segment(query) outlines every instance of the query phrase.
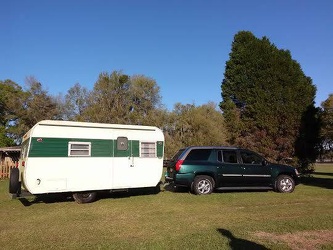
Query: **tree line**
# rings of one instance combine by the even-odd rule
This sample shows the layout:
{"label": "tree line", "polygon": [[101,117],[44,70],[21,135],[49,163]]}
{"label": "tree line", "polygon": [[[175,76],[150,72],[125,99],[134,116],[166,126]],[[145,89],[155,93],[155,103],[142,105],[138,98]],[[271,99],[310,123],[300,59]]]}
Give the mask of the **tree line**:
{"label": "tree line", "polygon": [[42,84],[33,77],[27,77],[25,90],[18,84],[10,80],[0,81],[0,105],[1,109],[0,118],[0,146],[10,146],[19,143],[22,136],[33,126],[38,122],[45,119],[124,124],[152,125],[161,128],[164,132],[166,143],[165,154],[168,159],[180,148],[190,145],[221,145],[226,144],[226,133],[222,114],[212,102],[199,106],[192,104],[175,103],[173,111],[169,111],[161,104],[160,88],[154,79],[141,75],[129,76],[120,71],[114,71],[110,73],[104,72],[100,74],[91,91],[77,83],[69,89],[65,95],[52,96],[44,89]]}
{"label": "tree line", "polygon": [[151,125],[157,126],[163,130],[166,142],[165,154],[168,159],[180,148],[191,145],[232,145],[244,147],[257,151],[272,161],[282,162],[287,160],[306,170],[319,157],[332,157],[333,143],[333,94],[318,108],[314,106],[316,88],[311,78],[304,74],[299,63],[292,59],[290,51],[279,49],[265,37],[261,39],[255,37],[251,32],[241,31],[236,34],[233,41],[229,59],[226,63],[224,77],[221,86],[221,102],[218,107],[213,103],[200,105],[176,103],[170,112],[163,106],[159,87],[155,80],[143,75],[126,75],[122,71],[102,72],[91,90],[77,83],[68,90],[66,94],[54,96],[48,93],[36,78],[28,77],[24,88],[11,80],[0,81],[0,146],[9,146],[20,143],[20,138],[38,121],[48,119],[108,123]]}

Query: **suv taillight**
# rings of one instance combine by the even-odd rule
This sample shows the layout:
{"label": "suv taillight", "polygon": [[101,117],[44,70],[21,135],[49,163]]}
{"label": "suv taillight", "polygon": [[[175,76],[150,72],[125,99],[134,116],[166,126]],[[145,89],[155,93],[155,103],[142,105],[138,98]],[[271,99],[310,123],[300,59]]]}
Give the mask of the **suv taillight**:
{"label": "suv taillight", "polygon": [[178,160],[175,166],[175,170],[178,171],[181,169],[181,166],[184,161],[185,160]]}

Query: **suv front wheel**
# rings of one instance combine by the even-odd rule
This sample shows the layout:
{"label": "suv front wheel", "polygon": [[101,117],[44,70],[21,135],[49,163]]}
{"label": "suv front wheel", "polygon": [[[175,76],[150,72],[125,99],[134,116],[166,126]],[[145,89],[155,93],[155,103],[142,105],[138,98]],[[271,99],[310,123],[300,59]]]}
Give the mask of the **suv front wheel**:
{"label": "suv front wheel", "polygon": [[211,194],[214,188],[214,181],[210,176],[200,175],[198,176],[196,176],[193,182],[192,186],[192,190],[195,194],[200,195]]}
{"label": "suv front wheel", "polygon": [[287,175],[279,175],[276,181],[276,189],[278,192],[285,193],[289,193],[293,192],[295,187],[295,183],[292,177],[291,177]]}

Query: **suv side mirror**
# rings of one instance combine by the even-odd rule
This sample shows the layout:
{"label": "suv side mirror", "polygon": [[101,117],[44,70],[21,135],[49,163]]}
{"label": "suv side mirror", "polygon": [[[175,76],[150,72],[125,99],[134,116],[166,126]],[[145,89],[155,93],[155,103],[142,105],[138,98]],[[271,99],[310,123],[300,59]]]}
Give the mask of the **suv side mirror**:
{"label": "suv side mirror", "polygon": [[267,166],[268,164],[267,160],[263,160],[262,163],[263,166]]}

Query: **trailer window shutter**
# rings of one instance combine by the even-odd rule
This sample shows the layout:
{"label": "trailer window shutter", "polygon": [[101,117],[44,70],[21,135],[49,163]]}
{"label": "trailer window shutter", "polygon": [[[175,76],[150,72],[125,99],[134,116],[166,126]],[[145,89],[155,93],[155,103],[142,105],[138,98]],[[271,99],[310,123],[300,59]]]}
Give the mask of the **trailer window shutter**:
{"label": "trailer window shutter", "polygon": [[141,157],[152,158],[152,157],[156,157],[156,143],[154,142],[141,142]]}
{"label": "trailer window shutter", "polygon": [[91,156],[91,143],[89,142],[69,142],[68,145],[68,156]]}

